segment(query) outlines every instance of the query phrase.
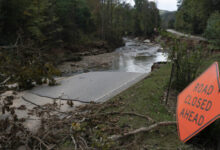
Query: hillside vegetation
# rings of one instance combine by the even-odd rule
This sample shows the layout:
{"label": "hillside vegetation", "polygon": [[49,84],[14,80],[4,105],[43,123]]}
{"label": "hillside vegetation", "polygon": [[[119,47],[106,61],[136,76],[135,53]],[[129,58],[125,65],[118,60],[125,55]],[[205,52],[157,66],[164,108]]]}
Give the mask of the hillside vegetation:
{"label": "hillside vegetation", "polygon": [[220,8],[220,1],[218,0],[179,0],[179,7],[176,16],[175,28],[180,31],[193,34],[199,34],[204,36],[209,39],[213,49],[219,49],[220,47],[219,37],[220,37]]}
{"label": "hillside vegetation", "polygon": [[160,10],[161,22],[161,24],[162,28],[167,29],[174,29],[175,27],[175,18],[176,12],[174,11],[168,11]]}

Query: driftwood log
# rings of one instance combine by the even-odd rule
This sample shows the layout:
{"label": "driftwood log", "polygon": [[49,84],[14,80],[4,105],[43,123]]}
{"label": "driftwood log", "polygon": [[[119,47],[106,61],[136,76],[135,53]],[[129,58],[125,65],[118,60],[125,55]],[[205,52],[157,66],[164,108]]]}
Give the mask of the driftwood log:
{"label": "driftwood log", "polygon": [[131,131],[122,135],[114,135],[110,137],[110,139],[115,140],[117,140],[128,136],[137,134],[143,132],[149,132],[149,131],[161,126],[176,125],[176,121],[164,121],[166,122],[162,122],[156,123],[148,127],[142,127],[138,129]]}

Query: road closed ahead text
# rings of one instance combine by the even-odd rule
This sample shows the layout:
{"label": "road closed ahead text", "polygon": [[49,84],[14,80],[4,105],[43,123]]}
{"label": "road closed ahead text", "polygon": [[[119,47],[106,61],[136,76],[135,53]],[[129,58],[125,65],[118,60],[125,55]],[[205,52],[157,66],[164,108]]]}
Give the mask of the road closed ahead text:
{"label": "road closed ahead text", "polygon": [[[184,107],[180,112],[179,116],[190,122],[191,122],[199,126],[201,126],[204,124],[205,116],[199,112],[203,111],[207,112],[211,110],[213,104],[212,99],[209,99],[209,95],[210,97],[214,90],[214,86],[212,85],[206,85],[202,83],[197,83],[192,92],[193,94],[194,95],[198,95],[200,96],[193,96],[189,94],[185,99],[183,103],[189,107]],[[189,109],[191,108],[196,108],[194,109]],[[194,111],[196,110],[201,110],[199,111]],[[202,97],[206,97],[207,98],[202,98]]]}

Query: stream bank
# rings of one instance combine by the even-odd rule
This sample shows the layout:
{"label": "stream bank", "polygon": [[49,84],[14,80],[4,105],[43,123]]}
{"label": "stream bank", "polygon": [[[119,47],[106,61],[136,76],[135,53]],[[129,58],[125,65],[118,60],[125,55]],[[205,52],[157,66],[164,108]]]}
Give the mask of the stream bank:
{"label": "stream bank", "polygon": [[104,54],[85,56],[81,58],[83,59],[77,62],[73,61],[71,61],[65,62],[59,65],[58,67],[61,71],[64,76],[69,76],[73,74],[83,73],[84,72],[99,71],[103,71],[126,72],[147,73],[151,72],[151,67],[154,63],[159,62],[166,62],[168,57],[168,54],[163,50],[161,46],[155,43],[151,42],[147,39],[145,40],[141,40],[137,38],[130,38],[124,37],[123,40],[125,44],[125,45],[119,48],[117,48],[114,52],[104,53]]}

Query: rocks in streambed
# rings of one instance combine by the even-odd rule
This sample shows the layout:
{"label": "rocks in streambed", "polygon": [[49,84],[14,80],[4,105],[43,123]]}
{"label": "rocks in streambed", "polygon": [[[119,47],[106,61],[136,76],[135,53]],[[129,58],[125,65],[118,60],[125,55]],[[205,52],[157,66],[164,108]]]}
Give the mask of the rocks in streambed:
{"label": "rocks in streambed", "polygon": [[107,49],[102,48],[104,49],[91,49],[91,50],[78,53],[79,56],[84,56],[97,55],[109,52],[109,50]]}
{"label": "rocks in streambed", "polygon": [[111,67],[114,61],[115,62],[118,58],[118,53],[112,52],[114,53],[108,53],[97,55],[88,56],[84,56],[82,60],[78,62],[66,62],[58,66],[59,70],[64,74],[83,73],[81,72],[95,71],[103,70],[107,69]]}
{"label": "rocks in streambed", "polygon": [[159,48],[157,52],[164,52],[164,48],[160,47],[162,48]]}
{"label": "rocks in streambed", "polygon": [[148,39],[147,39],[142,42],[146,43],[148,43],[152,42]]}
{"label": "rocks in streambed", "polygon": [[135,38],[133,39],[137,41],[139,40],[139,37],[137,37]]}
{"label": "rocks in streambed", "polygon": [[[74,62],[81,61],[82,59],[82,57],[96,55],[112,52],[114,49],[114,48],[110,46],[107,42],[103,41],[96,41],[98,42],[94,42],[82,45],[74,45],[66,47],[65,47],[62,49],[51,49],[51,50],[45,57],[50,60],[56,63],[56,64],[60,64],[64,62]],[[48,57],[52,55],[50,54],[53,54],[53,57]]]}
{"label": "rocks in streambed", "polygon": [[166,64],[168,63],[166,62],[157,62],[153,64],[151,68],[151,72],[155,70],[160,68],[161,65]]}
{"label": "rocks in streambed", "polygon": [[97,55],[105,53],[111,52],[115,49],[114,48],[110,46],[107,42],[103,41],[96,41],[98,42],[94,42],[83,45],[78,45],[66,48],[68,49],[74,53],[75,54],[79,56],[86,56]]}

